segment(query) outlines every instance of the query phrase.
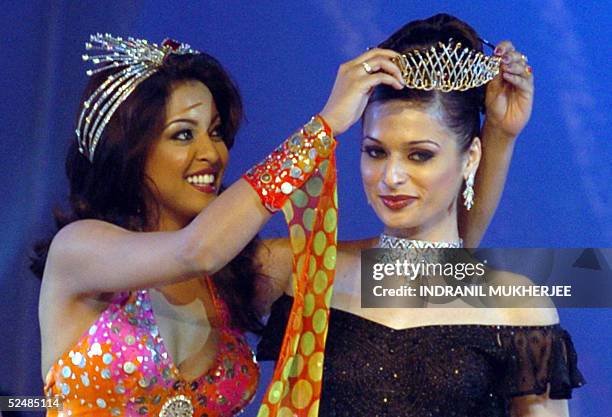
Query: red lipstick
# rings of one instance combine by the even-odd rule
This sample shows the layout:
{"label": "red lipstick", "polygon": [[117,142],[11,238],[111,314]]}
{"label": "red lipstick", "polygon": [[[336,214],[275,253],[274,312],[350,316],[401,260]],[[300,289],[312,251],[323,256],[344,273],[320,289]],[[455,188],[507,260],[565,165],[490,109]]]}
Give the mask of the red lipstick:
{"label": "red lipstick", "polygon": [[194,187],[197,190],[201,192],[206,193],[216,194],[217,192],[216,182],[218,182],[218,176],[219,174],[217,169],[213,168],[205,168],[198,171],[191,173],[187,175],[186,179],[193,176],[200,175],[214,175],[214,182],[210,184],[198,182],[199,183],[190,182],[190,185]]}
{"label": "red lipstick", "polygon": [[382,201],[385,206],[392,210],[399,210],[404,208],[411,204],[417,198],[411,196],[405,195],[382,195],[380,197]]}

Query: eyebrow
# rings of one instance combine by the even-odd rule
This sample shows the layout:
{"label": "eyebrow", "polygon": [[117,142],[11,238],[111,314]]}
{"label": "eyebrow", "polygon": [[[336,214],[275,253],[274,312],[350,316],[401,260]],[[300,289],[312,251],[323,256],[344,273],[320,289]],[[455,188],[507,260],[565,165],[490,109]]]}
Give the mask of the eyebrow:
{"label": "eyebrow", "polygon": [[[440,148],[440,145],[436,142],[432,140],[428,139],[423,139],[425,140],[417,140],[406,142],[407,145],[416,145],[426,143],[432,144],[439,148]],[[368,139],[378,143],[382,145],[382,141],[374,137],[367,135],[365,136],[364,136],[362,140]]]}
{"label": "eyebrow", "polygon": [[[163,130],[165,130],[173,124],[181,122],[189,123],[194,125],[198,124],[197,120],[192,119],[188,118],[178,118],[180,119],[175,119],[171,121],[164,126]],[[220,117],[218,113],[213,117],[213,118],[210,124],[210,126],[212,126],[219,122],[220,122]],[[181,111],[180,113],[184,113],[198,106],[204,104],[202,103],[197,103]]]}

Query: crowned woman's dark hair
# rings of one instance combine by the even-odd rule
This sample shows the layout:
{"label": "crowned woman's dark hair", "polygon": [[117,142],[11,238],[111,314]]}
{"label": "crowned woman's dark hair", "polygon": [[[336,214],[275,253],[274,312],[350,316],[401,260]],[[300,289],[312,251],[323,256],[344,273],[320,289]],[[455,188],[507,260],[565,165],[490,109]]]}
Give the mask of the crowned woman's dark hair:
{"label": "crowned woman's dark hair", "polygon": [[[466,151],[475,137],[480,135],[480,113],[484,108],[484,86],[461,91],[442,92],[435,90],[428,91],[411,88],[406,88],[399,90],[383,85],[376,87],[369,99],[369,104],[376,102],[382,102],[392,100],[402,100],[416,105],[428,107],[434,105],[440,106],[445,124],[458,135],[460,149]],[[426,49],[439,43],[460,42],[463,47],[467,47],[482,53],[482,43],[476,31],[466,23],[448,14],[438,14],[423,20],[417,20],[410,22],[398,30],[378,46],[381,48],[390,49],[403,54],[416,49]]]}
{"label": "crowned woman's dark hair", "polygon": [[[65,165],[70,187],[69,208],[62,210],[57,208],[54,213],[57,230],[72,222],[83,219],[97,219],[112,223],[132,231],[146,231],[152,225],[157,225],[158,208],[149,204],[156,201],[146,182],[145,164],[155,139],[159,137],[163,129],[166,107],[174,85],[181,82],[194,80],[202,82],[211,92],[220,116],[222,138],[229,150],[233,146],[236,134],[243,117],[242,103],[238,89],[226,71],[216,59],[205,53],[191,54],[169,54],[156,72],[141,83],[118,108],[107,124],[97,145],[93,162],[79,151],[78,141],[74,137],[68,152]],[[233,325],[243,330],[258,331],[262,328],[254,303],[257,268],[254,264],[254,254],[258,239],[254,238],[235,259],[213,277],[221,296],[229,307]],[[32,258],[31,269],[38,277],[42,277],[51,239],[47,239],[36,244]],[[86,100],[117,69],[111,69],[92,75],[83,95],[80,109]]]}

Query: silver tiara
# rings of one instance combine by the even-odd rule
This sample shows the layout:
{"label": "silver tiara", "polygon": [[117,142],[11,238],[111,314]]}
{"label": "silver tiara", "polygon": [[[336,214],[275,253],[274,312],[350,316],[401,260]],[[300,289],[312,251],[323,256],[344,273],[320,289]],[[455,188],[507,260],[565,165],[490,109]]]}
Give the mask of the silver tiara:
{"label": "silver tiara", "polygon": [[101,34],[90,35],[90,41],[85,44],[86,50],[97,50],[102,52],[96,55],[83,54],[82,59],[93,63],[96,68],[87,70],[88,76],[113,68],[124,68],[112,74],[84,101],[77,125],[76,132],[80,152],[93,162],[95,149],[106,126],[116,110],[121,105],[140,83],[156,72],[169,54],[199,54],[188,45],[169,39],[164,40],[160,46],[142,39],[114,37],[109,34]]}
{"label": "silver tiara", "polygon": [[454,42],[450,38],[447,44],[439,42],[437,46],[432,46],[427,49],[416,49],[393,59],[401,70],[404,81],[407,87],[423,90],[439,90],[443,92],[458,91],[463,91],[483,85],[493,79],[499,72],[501,57],[495,56],[487,56],[482,53],[466,47],[462,47],[460,42]]}

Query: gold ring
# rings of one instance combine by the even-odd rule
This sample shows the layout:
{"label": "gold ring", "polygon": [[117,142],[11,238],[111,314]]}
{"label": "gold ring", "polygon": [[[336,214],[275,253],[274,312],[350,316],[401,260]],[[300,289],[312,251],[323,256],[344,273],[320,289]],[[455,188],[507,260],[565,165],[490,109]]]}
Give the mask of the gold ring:
{"label": "gold ring", "polygon": [[371,66],[366,62],[368,61],[364,61],[363,63],[362,61],[362,66],[367,74],[372,74],[373,70]]}
{"label": "gold ring", "polygon": [[527,65],[526,64],[525,73],[528,75],[532,75],[533,71],[531,66]]}
{"label": "gold ring", "polygon": [[528,61],[528,57],[526,55],[522,54],[521,55],[521,60],[525,63],[529,62]]}

